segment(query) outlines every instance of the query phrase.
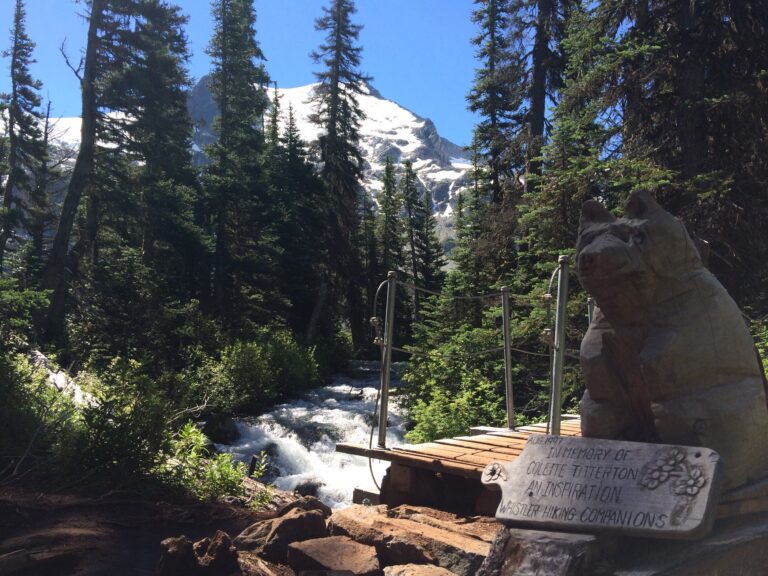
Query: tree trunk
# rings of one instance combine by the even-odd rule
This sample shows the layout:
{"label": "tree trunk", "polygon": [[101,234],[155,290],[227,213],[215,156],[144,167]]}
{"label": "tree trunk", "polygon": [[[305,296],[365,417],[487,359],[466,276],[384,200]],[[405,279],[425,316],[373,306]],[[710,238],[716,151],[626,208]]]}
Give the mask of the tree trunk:
{"label": "tree trunk", "polygon": [[534,186],[532,180],[540,176],[542,172],[542,164],[539,158],[543,142],[546,110],[546,83],[547,69],[549,65],[549,44],[551,36],[550,25],[553,9],[553,0],[538,0],[537,5],[538,10],[534,44],[532,55],[532,82],[530,90],[530,113],[528,125],[528,134],[525,190],[527,194],[533,191]]}
{"label": "tree trunk", "polygon": [[704,70],[704,59],[709,55],[703,53],[702,42],[696,37],[700,34],[701,22],[700,6],[697,2],[680,2],[679,21],[681,36],[679,47],[680,53],[678,75],[678,110],[681,174],[686,181],[698,175],[701,164],[705,159],[705,136],[704,132],[705,122],[700,103],[703,98]]}
{"label": "tree trunk", "polygon": [[105,0],[92,0],[91,11],[84,68],[81,80],[82,100],[82,116],[80,148],[62,207],[58,226],[51,251],[43,277],[43,287],[52,291],[46,334],[48,339],[60,337],[62,333],[65,309],[64,301],[66,297],[70,271],[68,267],[70,237],[78,207],[83,196],[89,197],[93,187],[93,182],[97,107],[95,89],[99,43],[98,32],[101,25]]}

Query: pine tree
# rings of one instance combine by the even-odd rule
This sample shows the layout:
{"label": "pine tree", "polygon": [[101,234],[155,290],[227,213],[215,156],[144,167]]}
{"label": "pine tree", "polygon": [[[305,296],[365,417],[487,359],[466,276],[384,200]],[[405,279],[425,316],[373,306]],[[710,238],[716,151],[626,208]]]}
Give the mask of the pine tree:
{"label": "pine tree", "polygon": [[363,115],[356,97],[363,92],[363,83],[369,79],[359,71],[361,48],[355,44],[361,29],[359,25],[352,24],[351,17],[356,11],[352,0],[331,0],[330,6],[323,8],[324,15],[316,20],[316,30],[326,33],[325,40],[312,55],[314,61],[324,68],[315,74],[318,82],[313,98],[316,108],[313,120],[322,130],[319,142],[322,178],[328,187],[331,203],[331,244],[336,264],[335,271],[339,287],[346,297],[346,313],[352,333],[353,345],[357,350],[364,346],[363,311],[361,296],[360,259],[355,248],[359,222],[360,184],[362,173],[362,158],[358,148],[359,128]]}
{"label": "pine tree", "polygon": [[[421,194],[419,193],[418,180],[410,160],[405,160],[404,165],[404,172],[401,182],[401,193],[403,198],[409,274],[416,285],[430,291],[437,292],[441,290],[445,275],[442,269],[445,265],[445,261],[442,247],[437,236],[437,226],[433,212],[432,199],[429,190],[425,188]],[[414,297],[414,316],[417,322],[420,317],[420,309],[424,294],[416,290]]]}
{"label": "pine tree", "polygon": [[403,249],[403,224],[401,216],[402,203],[400,194],[398,192],[394,166],[392,159],[388,156],[385,161],[384,172],[382,178],[382,190],[378,193],[379,213],[377,229],[378,242],[380,247],[380,259],[382,270],[401,272],[404,266]]}
{"label": "pine tree", "polygon": [[536,200],[541,209],[547,208],[555,219],[533,216],[530,221],[551,222],[548,229],[562,229],[560,222],[567,222],[570,235],[575,233],[579,199],[595,196],[604,200],[610,208],[619,208],[632,188],[645,188],[656,193],[663,205],[681,218],[693,234],[708,241],[715,257],[710,260],[713,270],[740,301],[751,300],[753,278],[764,276],[767,248],[759,231],[768,219],[768,205],[759,191],[768,169],[762,151],[768,146],[765,132],[757,128],[765,122],[767,96],[758,77],[767,64],[762,52],[753,51],[767,36],[764,18],[765,2],[747,2],[736,6],[726,2],[715,2],[703,10],[700,4],[681,1],[660,3],[625,1],[600,4],[579,10],[572,19],[566,43],[569,63],[562,100],[557,110],[554,143],[547,149],[546,164],[549,174],[543,182],[545,197]]}
{"label": "pine tree", "polygon": [[429,190],[425,189],[416,208],[414,221],[415,235],[414,245],[416,257],[416,268],[422,287],[432,291],[441,291],[445,277],[444,269],[446,262],[442,246],[437,235],[437,223],[434,215],[432,198]]}
{"label": "pine tree", "polygon": [[0,270],[3,270],[3,262],[7,244],[15,229],[20,225],[23,212],[21,201],[22,192],[28,193],[33,185],[29,175],[42,160],[43,155],[42,136],[39,125],[41,119],[39,91],[42,83],[33,79],[29,70],[35,45],[27,34],[25,24],[26,12],[23,0],[16,0],[13,27],[11,31],[11,48],[2,54],[10,59],[10,71],[11,89],[7,105],[7,114],[8,150],[7,154],[8,174],[3,191],[2,212],[0,212]]}
{"label": "pine tree", "polygon": [[316,343],[318,325],[324,330],[329,330],[329,319],[324,301],[327,283],[328,265],[328,254],[324,236],[324,224],[328,219],[325,189],[309,160],[305,142],[300,137],[293,108],[289,105],[284,130],[280,134],[277,101],[275,97],[267,128],[267,140],[265,169],[269,172],[272,189],[270,195],[280,207],[277,241],[282,250],[279,263],[280,290],[290,305],[287,315],[288,324],[308,345]]}
{"label": "pine tree", "polygon": [[[82,259],[72,289],[78,294],[69,336],[74,353],[99,358],[142,356],[146,368],[158,374],[163,368],[179,365],[181,341],[171,336],[182,314],[195,315],[198,262],[203,252],[204,237],[194,222],[193,208],[200,195],[191,161],[190,148],[191,125],[186,106],[188,79],[185,66],[188,55],[183,28],[186,20],[175,6],[156,0],[140,0],[129,3],[113,4],[108,31],[109,45],[101,56],[98,92],[99,108],[120,114],[111,116],[99,114],[96,124],[101,140],[95,162],[92,194],[96,202],[89,202],[85,225],[79,232],[81,245],[90,246],[89,258]],[[119,67],[111,65],[118,53],[121,61]]]}
{"label": "pine tree", "polygon": [[119,84],[131,86],[134,97],[121,108],[125,114],[135,120],[125,127],[129,148],[140,161],[134,173],[141,195],[134,200],[137,205],[137,233],[132,242],[141,248],[144,263],[156,273],[165,298],[174,297],[184,299],[196,295],[195,280],[196,263],[203,250],[203,232],[193,224],[193,207],[198,201],[199,193],[190,153],[191,121],[187,112],[186,94],[189,84],[186,67],[189,55],[183,29],[187,19],[179,13],[179,8],[157,0],[143,0],[137,4],[136,23],[128,38],[134,47],[133,57]]}
{"label": "pine tree", "polygon": [[40,282],[43,267],[47,253],[45,243],[46,235],[55,230],[56,218],[52,187],[64,176],[63,165],[70,159],[68,153],[55,152],[51,142],[51,136],[56,126],[51,120],[51,102],[48,101],[42,131],[42,148],[43,154],[39,162],[32,170],[32,177],[34,184],[29,193],[28,201],[23,213],[23,225],[31,240],[26,259],[26,275],[29,284],[37,286]]}
{"label": "pine tree", "polygon": [[480,120],[474,129],[474,140],[489,168],[488,173],[493,203],[501,202],[506,179],[510,173],[508,148],[510,143],[514,119],[513,115],[519,103],[513,91],[519,81],[524,77],[521,71],[515,69],[510,50],[509,17],[509,0],[474,0],[477,7],[472,16],[472,21],[479,26],[479,33],[471,41],[477,48],[476,56],[482,65],[476,71],[473,87],[467,97],[470,110],[480,115]]}
{"label": "pine tree", "polygon": [[[407,250],[408,267],[409,275],[417,286],[423,281],[417,264],[418,258],[416,242],[419,226],[417,220],[420,201],[418,191],[417,178],[410,160],[405,160],[404,165],[404,171],[400,183],[400,194],[403,202],[404,216],[405,238]],[[418,294],[416,294],[414,300],[416,315],[418,315]]]}
{"label": "pine tree", "polygon": [[275,258],[274,249],[274,218],[270,210],[270,200],[264,197],[266,188],[261,167],[264,138],[259,126],[270,102],[265,89],[269,79],[261,61],[265,58],[255,38],[255,13],[250,0],[219,0],[212,5],[215,29],[208,51],[215,65],[208,84],[220,110],[215,125],[219,139],[207,152],[212,163],[207,167],[205,180],[215,247],[213,258],[213,298],[215,309],[228,326],[236,326],[265,320],[274,315],[274,307],[279,307],[273,293]]}

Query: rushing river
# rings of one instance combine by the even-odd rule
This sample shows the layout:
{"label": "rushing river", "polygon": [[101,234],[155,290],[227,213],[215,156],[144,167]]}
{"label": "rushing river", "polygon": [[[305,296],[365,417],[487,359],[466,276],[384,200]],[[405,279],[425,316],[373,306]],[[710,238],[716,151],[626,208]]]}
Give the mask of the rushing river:
{"label": "rushing river", "polygon": [[[379,372],[372,370],[360,377],[338,375],[333,380],[332,385],[312,390],[300,399],[279,405],[270,412],[257,417],[243,419],[237,423],[241,437],[234,445],[217,447],[235,454],[248,463],[252,455],[266,450],[269,461],[268,471],[262,481],[273,482],[278,489],[315,494],[330,507],[342,507],[350,504],[354,487],[376,491],[370,472],[367,458],[334,452],[336,443],[342,442],[368,445],[378,386]],[[390,397],[389,422],[386,445],[402,444],[404,431],[397,403]],[[389,463],[373,460],[373,471],[379,485]]]}

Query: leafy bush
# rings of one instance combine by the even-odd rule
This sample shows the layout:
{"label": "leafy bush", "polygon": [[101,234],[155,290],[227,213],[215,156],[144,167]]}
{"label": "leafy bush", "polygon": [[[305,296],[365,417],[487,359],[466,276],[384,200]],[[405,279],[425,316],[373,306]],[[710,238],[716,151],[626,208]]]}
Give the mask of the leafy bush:
{"label": "leafy bush", "polygon": [[504,398],[498,393],[497,386],[476,372],[463,374],[458,391],[453,393],[441,388],[435,388],[428,401],[420,400],[411,408],[410,415],[416,424],[414,428],[406,434],[406,440],[414,443],[427,442],[437,438],[442,438],[468,434],[471,426],[480,424],[502,426],[506,422]]}
{"label": "leafy bush", "polygon": [[47,372],[41,368],[34,368],[23,354],[0,354],[0,470],[9,474],[20,473],[34,467],[43,460],[48,461],[45,470],[58,469],[82,430],[82,422],[71,398],[50,385]]}
{"label": "leafy bush", "polygon": [[0,347],[9,350],[18,349],[19,346],[27,344],[33,332],[33,315],[44,309],[49,301],[45,292],[29,289],[21,289],[18,285],[18,281],[13,278],[0,278]]}
{"label": "leafy bush", "polygon": [[768,375],[768,320],[761,321],[752,323],[752,331],[758,353],[762,362],[764,374]]}
{"label": "leafy bush", "polygon": [[[228,453],[211,454],[208,448],[208,440],[200,429],[191,422],[184,425],[177,433],[170,443],[170,453],[159,469],[160,474],[165,475],[201,500],[219,499],[228,496],[243,496],[245,492],[243,482],[246,472],[246,465],[242,462],[234,462],[233,455]],[[263,452],[254,473],[254,478],[260,478],[266,469],[266,456]],[[266,489],[263,494],[257,495],[257,502],[269,498],[269,493]]]}
{"label": "leafy bush", "polygon": [[223,349],[219,360],[208,357],[203,360],[192,376],[193,395],[201,402],[205,399],[216,410],[226,412],[252,412],[257,411],[281,399],[295,395],[310,387],[318,385],[321,381],[320,372],[313,348],[305,348],[299,345],[287,329],[258,330],[255,338],[249,341],[237,341]]}
{"label": "leafy bush", "polygon": [[166,422],[168,406],[163,397],[157,390],[154,381],[144,374],[138,362],[114,358],[106,370],[97,375],[91,375],[83,379],[83,385],[95,400],[82,408],[84,435],[80,459],[83,468],[97,471],[106,476],[122,480],[127,480],[150,473],[157,465],[162,451],[169,441]]}

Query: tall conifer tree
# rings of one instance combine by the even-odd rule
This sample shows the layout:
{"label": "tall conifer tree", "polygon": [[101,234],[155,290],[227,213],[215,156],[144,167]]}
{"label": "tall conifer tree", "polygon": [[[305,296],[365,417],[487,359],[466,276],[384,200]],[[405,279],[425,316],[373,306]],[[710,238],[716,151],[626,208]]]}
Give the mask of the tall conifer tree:
{"label": "tall conifer tree", "polygon": [[208,51],[214,67],[208,84],[220,111],[215,123],[219,140],[207,151],[212,163],[207,167],[205,179],[215,248],[213,258],[213,298],[215,309],[228,325],[236,326],[266,319],[269,298],[273,295],[274,273],[274,219],[270,211],[270,201],[265,196],[266,187],[261,165],[264,137],[259,127],[269,104],[266,88],[269,79],[263,65],[264,56],[255,37],[256,17],[251,0],[218,0],[213,4],[214,32]]}
{"label": "tall conifer tree", "polygon": [[363,92],[363,84],[368,78],[359,71],[361,49],[356,43],[361,27],[352,23],[351,17],[356,11],[353,0],[331,0],[330,5],[323,8],[324,15],[316,20],[316,29],[326,34],[324,41],[312,55],[314,61],[322,66],[322,70],[315,73],[318,83],[313,96],[316,109],[313,120],[322,130],[319,142],[321,162],[321,175],[329,190],[331,205],[331,243],[336,264],[335,269],[339,288],[346,298],[347,304],[346,314],[351,328],[353,344],[357,350],[363,348],[365,332],[363,328],[362,289],[360,274],[360,260],[355,248],[359,222],[360,184],[362,173],[362,158],[358,145],[360,124],[363,116],[356,97]]}
{"label": "tall conifer tree", "polygon": [[33,52],[35,45],[26,33],[26,12],[23,0],[16,0],[15,5],[13,25],[11,32],[11,47],[2,54],[10,59],[10,71],[11,89],[7,104],[7,126],[8,138],[7,153],[8,175],[3,190],[2,210],[0,214],[0,270],[2,270],[6,246],[14,231],[21,223],[23,208],[20,203],[22,191],[28,193],[33,185],[29,175],[42,160],[44,152],[39,124],[41,119],[39,90],[41,86],[40,82],[32,78],[28,67],[33,63]]}
{"label": "tall conifer tree", "polygon": [[479,29],[472,42],[477,48],[476,56],[481,66],[476,70],[474,84],[468,96],[469,108],[480,115],[480,120],[475,127],[474,140],[488,166],[488,172],[492,200],[497,203],[502,201],[504,182],[510,173],[508,148],[512,129],[512,116],[519,102],[514,97],[515,82],[519,83],[521,79],[520,70],[515,70],[510,50],[509,13],[509,0],[475,0],[476,7],[472,19]]}

